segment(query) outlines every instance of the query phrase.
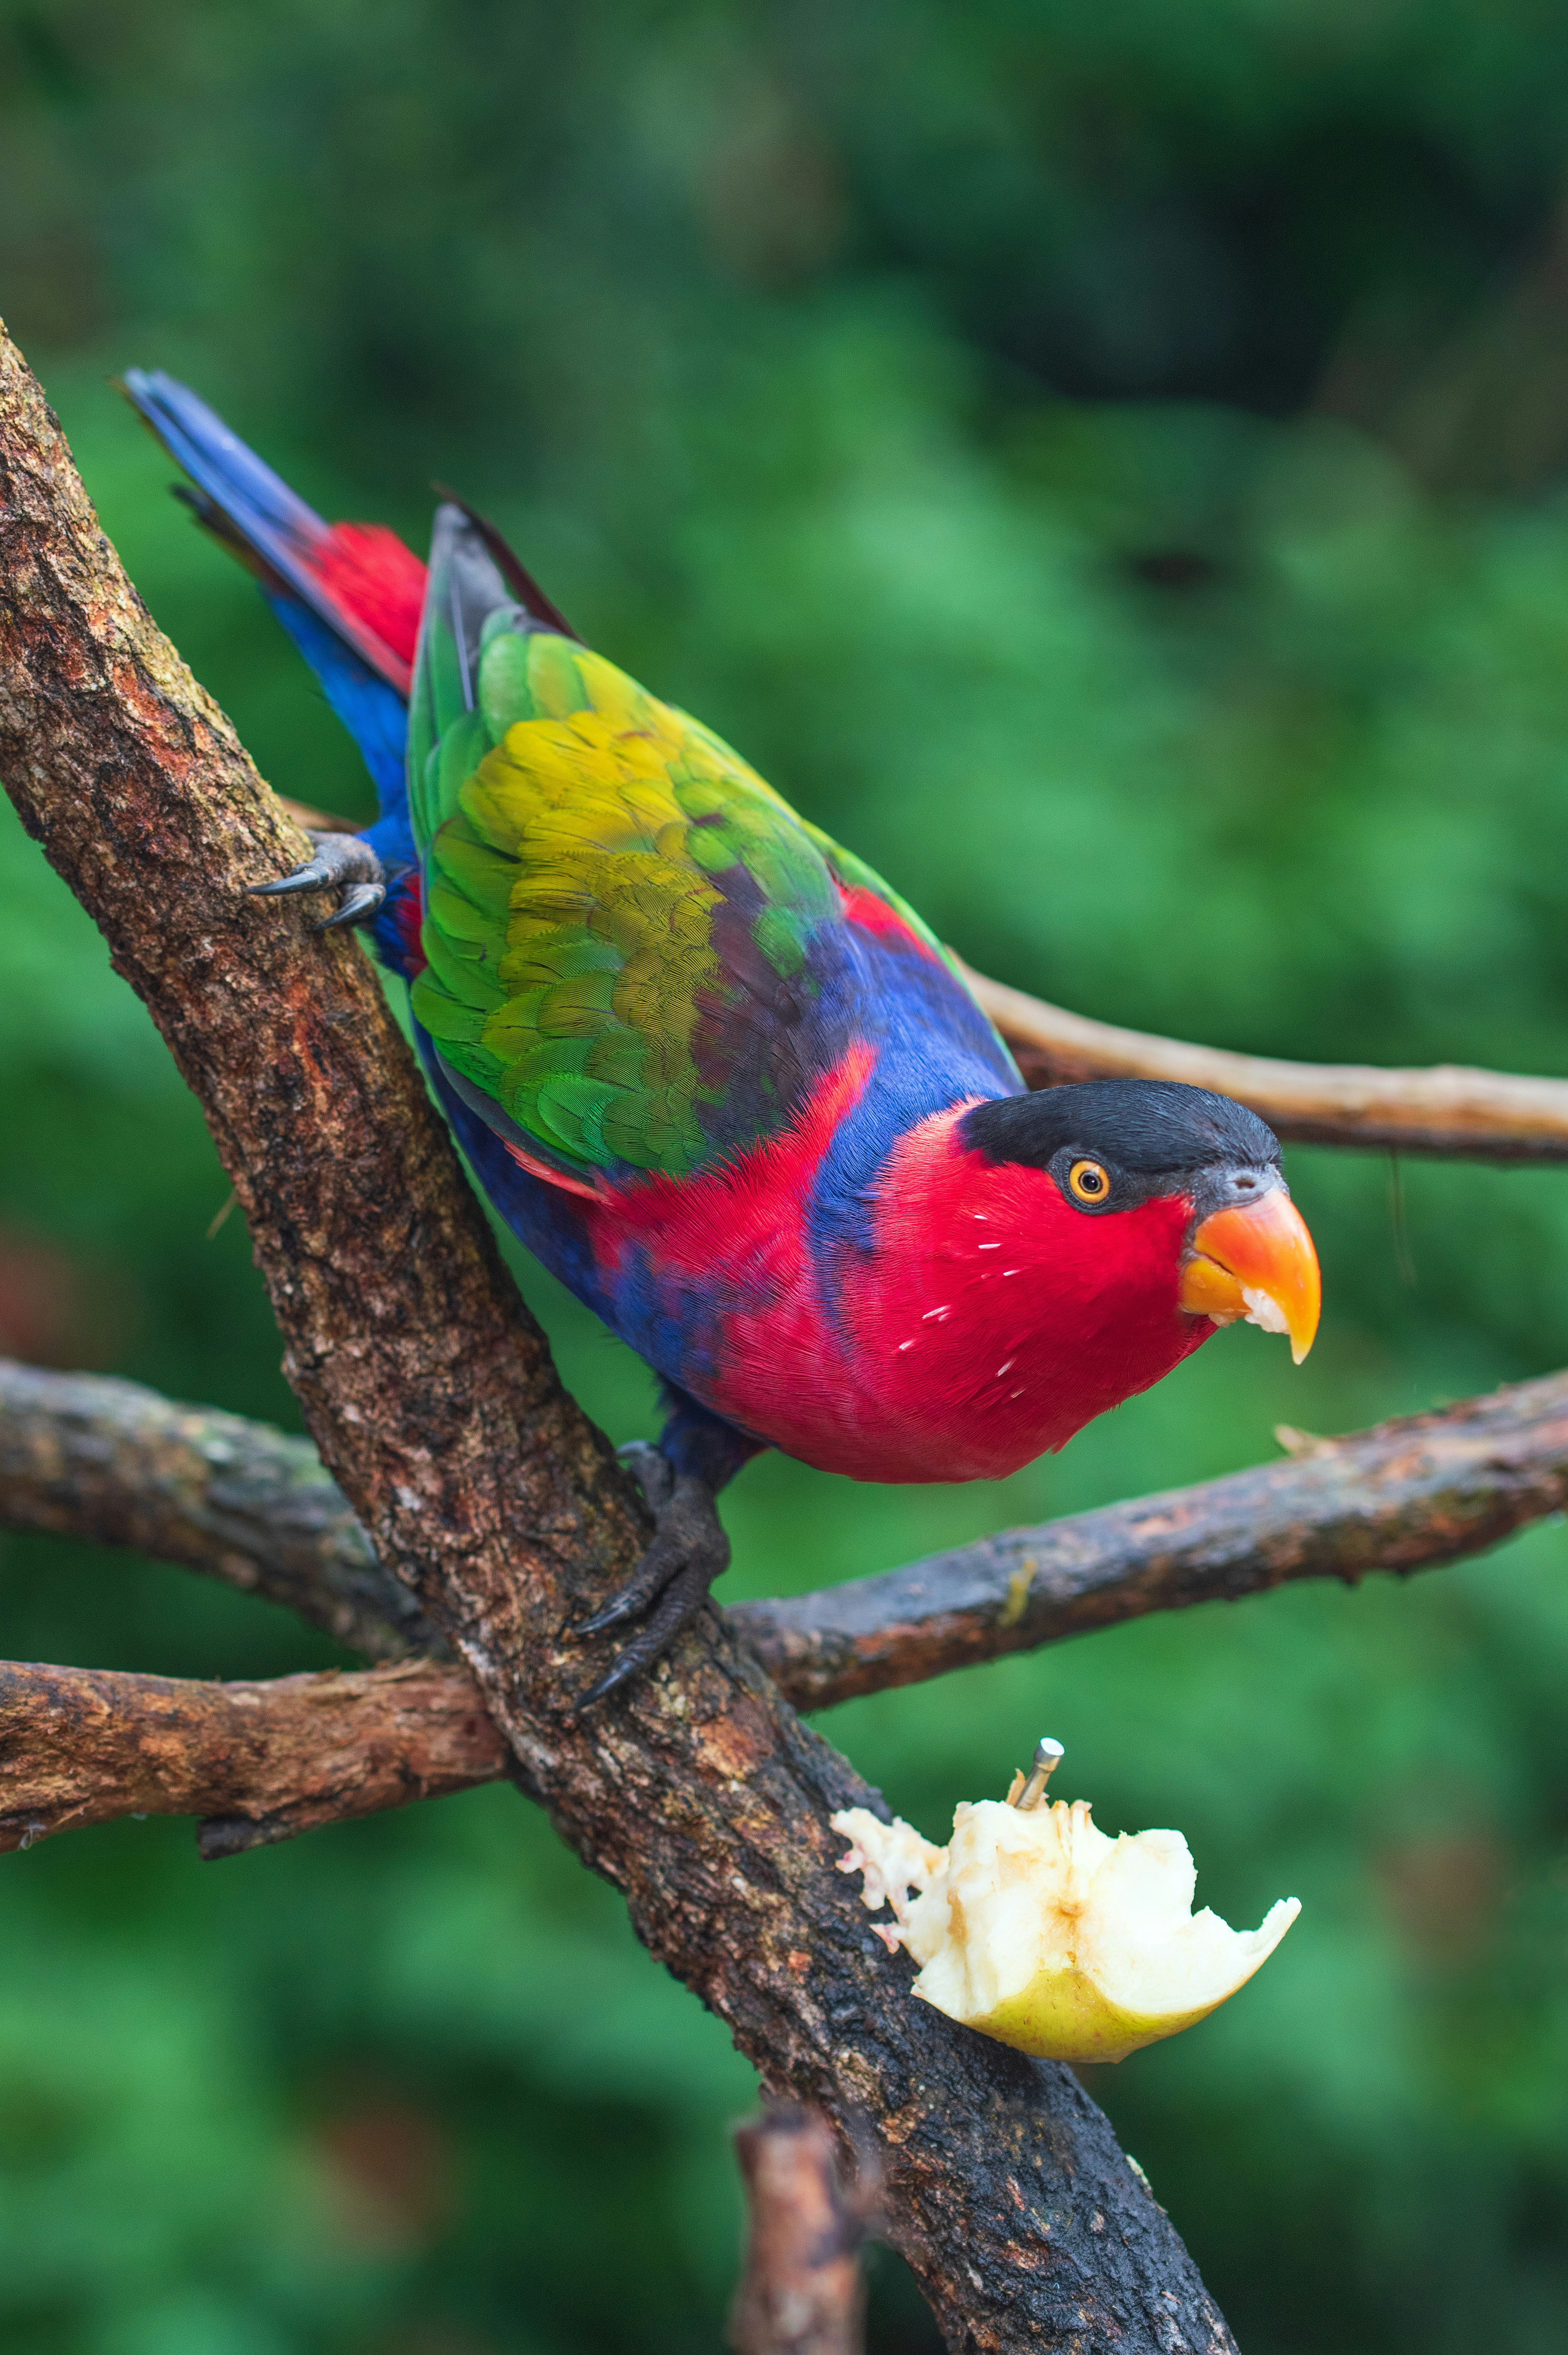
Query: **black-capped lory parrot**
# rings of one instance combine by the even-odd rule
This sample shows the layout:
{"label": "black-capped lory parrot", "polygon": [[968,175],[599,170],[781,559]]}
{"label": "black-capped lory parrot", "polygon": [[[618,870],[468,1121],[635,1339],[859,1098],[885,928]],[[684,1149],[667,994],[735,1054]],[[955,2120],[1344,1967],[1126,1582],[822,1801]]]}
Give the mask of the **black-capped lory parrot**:
{"label": "black-capped lory parrot", "polygon": [[869,1482],[943,1482],[1005,1476],[1164,1375],[1226,1323],[1247,1317],[1308,1349],[1319,1317],[1319,1270],[1267,1125],[1232,1100],[1193,1087],[1129,1078],[1027,1092],[1007,1049],[931,930],[880,876],[802,818],[720,739],[585,646],[488,525],[454,502],[437,510],[429,570],[385,527],[325,524],[183,386],[133,371],[125,389],[189,477],[198,517],[246,562],[365,754],[382,814],[363,834],[319,834],[309,863],[261,890],[338,891],[329,923],[366,922],[381,958],[407,981],[419,1050],[436,1096],[493,1205],[528,1248],[655,1369],[669,1415],[656,1444],[627,1451],[657,1526],[634,1577],[581,1632],[638,1623],[584,1701],[644,1670],[696,1610],[730,1556],[714,1495],[765,1446]]}

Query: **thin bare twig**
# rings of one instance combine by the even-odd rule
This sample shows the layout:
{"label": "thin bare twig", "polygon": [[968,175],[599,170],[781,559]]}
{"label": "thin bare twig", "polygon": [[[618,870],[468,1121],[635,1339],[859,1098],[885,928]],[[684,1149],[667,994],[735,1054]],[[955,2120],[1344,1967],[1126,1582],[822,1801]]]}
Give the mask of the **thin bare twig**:
{"label": "thin bare twig", "polygon": [[[1240,1053],[1113,1026],[1052,1005],[965,967],[970,986],[1011,1047],[1027,1084],[1035,1088],[1089,1079],[1130,1076],[1168,1079],[1211,1089],[1249,1104],[1285,1139],[1349,1147],[1512,1162],[1559,1161],[1568,1157],[1568,1081],[1447,1065],[1413,1068],[1317,1064]],[[287,801],[289,814],[306,826],[352,831],[356,822]]]}
{"label": "thin bare twig", "polygon": [[868,2187],[859,2182],[848,2191],[840,2185],[834,2137],[823,2116],[796,2104],[780,2104],[736,2130],[735,2140],[748,2200],[749,2231],[744,2271],[731,2313],[729,2336],[737,2355],[859,2355],[863,2345],[864,2289],[859,2254],[867,2232]]}
{"label": "thin bare twig", "polygon": [[1439,1156],[1522,1162],[1568,1159],[1568,1081],[1513,1075],[1456,1066],[1405,1069],[1355,1065],[1319,1065],[1243,1054],[1120,1028],[1061,1008],[970,971],[968,977],[978,998],[1008,1040],[1030,1087],[1105,1077],[1136,1076],[1167,1079],[1211,1089],[1249,1104],[1285,1139]]}

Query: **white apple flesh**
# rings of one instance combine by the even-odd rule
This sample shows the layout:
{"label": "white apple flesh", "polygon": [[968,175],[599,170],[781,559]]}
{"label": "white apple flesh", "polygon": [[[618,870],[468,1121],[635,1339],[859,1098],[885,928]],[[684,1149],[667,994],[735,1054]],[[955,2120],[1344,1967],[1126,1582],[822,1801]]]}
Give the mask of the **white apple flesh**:
{"label": "white apple flesh", "polygon": [[897,1925],[873,1924],[891,1948],[901,1944],[922,1966],[912,1991],[949,2017],[1020,2051],[1062,2061],[1111,2062],[1196,2023],[1243,1986],[1274,1950],[1301,1909],[1294,1897],[1278,1902],[1254,1933],[1236,1933],[1210,1910],[1191,1913],[1196,1870],[1182,1834],[1161,1828],[1111,1839],[1093,1825],[1085,1801],[1020,1806],[985,1800],[957,1806],[951,1846],[936,1849],[901,1820],[885,1825],[863,1808],[837,1814],[832,1826],[853,1843],[839,1869],[864,1874],[863,1900],[870,1909],[891,1904]]}

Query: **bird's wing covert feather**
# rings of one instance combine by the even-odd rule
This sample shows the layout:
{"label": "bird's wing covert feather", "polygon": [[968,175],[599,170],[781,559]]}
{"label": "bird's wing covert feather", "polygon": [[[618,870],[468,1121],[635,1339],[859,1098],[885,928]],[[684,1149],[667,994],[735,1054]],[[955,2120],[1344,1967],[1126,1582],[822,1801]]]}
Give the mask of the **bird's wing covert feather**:
{"label": "bird's wing covert feather", "polygon": [[565,1177],[614,1183],[648,1172],[681,1178],[780,1130],[858,1035],[865,995],[842,889],[875,893],[929,954],[932,935],[879,879],[809,826],[709,730],[653,698],[611,664],[533,619],[513,601],[472,525],[450,506],[439,515],[411,716],[410,798],[426,870],[425,970],[413,986],[413,1010],[466,1095],[501,1131]]}

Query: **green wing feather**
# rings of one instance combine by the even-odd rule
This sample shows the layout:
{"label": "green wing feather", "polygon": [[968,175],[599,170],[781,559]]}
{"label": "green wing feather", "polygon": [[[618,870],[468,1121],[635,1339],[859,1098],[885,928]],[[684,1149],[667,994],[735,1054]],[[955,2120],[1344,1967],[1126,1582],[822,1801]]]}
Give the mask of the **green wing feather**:
{"label": "green wing feather", "polygon": [[708,730],[650,697],[608,662],[535,625],[510,602],[489,611],[472,657],[441,611],[436,570],[411,719],[411,805],[425,858],[424,970],[412,987],[413,1010],[448,1063],[567,1168],[689,1172],[713,1153],[715,1123],[698,1119],[724,1092],[699,1071],[699,1031],[731,1008],[741,989],[713,939],[726,895],[718,877],[751,879],[751,942],[780,979],[800,973],[813,930],[837,914],[837,898],[825,853],[784,802]]}
{"label": "green wing feather", "polygon": [[715,734],[517,606],[464,517],[446,507],[439,519],[410,717],[410,805],[425,866],[424,969],[412,986],[412,1008],[450,1067],[523,1132],[521,1141],[567,1174],[645,1170],[678,1178],[783,1127],[815,1075],[836,1061],[848,1041],[845,1009],[824,1005],[808,953],[824,928],[843,922],[837,883],[874,892],[951,965],[921,919],[867,867],[807,824]]}

